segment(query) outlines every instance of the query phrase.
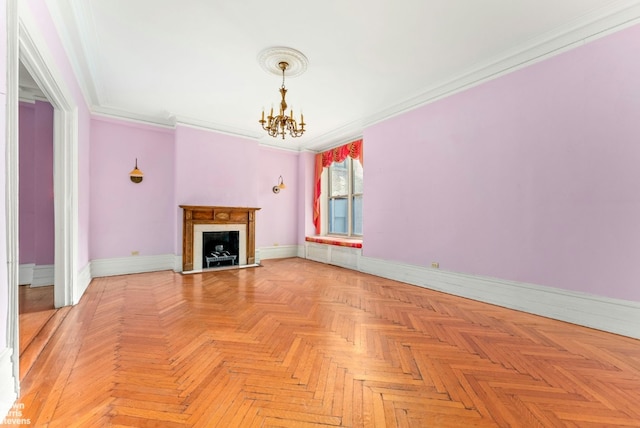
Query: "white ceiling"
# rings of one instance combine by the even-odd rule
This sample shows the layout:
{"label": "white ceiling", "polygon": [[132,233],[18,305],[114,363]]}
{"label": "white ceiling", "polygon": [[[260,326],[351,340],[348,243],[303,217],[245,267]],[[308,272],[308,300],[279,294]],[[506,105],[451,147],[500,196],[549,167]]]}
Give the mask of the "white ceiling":
{"label": "white ceiling", "polygon": [[[638,0],[297,0],[264,1],[178,0],[46,0],[93,112],[170,125],[180,122],[257,139],[261,143],[285,148],[319,150],[360,135],[363,127],[554,52],[581,44],[585,38],[629,24],[638,18]],[[262,108],[278,106],[280,78],[264,71],[256,59],[263,48],[283,46],[299,50],[310,60],[306,73],[286,80],[288,104],[296,111],[303,110],[308,131],[302,138],[281,140],[268,137],[257,122]]]}

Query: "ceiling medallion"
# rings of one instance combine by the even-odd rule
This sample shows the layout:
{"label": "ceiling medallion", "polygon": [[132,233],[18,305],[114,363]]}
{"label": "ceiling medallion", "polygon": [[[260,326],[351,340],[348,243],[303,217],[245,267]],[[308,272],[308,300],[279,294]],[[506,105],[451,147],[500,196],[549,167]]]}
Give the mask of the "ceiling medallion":
{"label": "ceiling medallion", "polygon": [[292,109],[286,114],[287,105],[285,98],[287,90],[285,87],[285,71],[289,77],[299,76],[306,70],[308,63],[307,58],[300,52],[291,48],[279,47],[266,49],[258,55],[258,60],[265,71],[275,74],[282,74],[282,84],[279,90],[281,95],[280,108],[278,114],[274,116],[273,106],[265,121],[265,115],[263,110],[259,122],[264,130],[271,136],[275,138],[279,136],[284,139],[287,132],[293,137],[301,137],[305,131],[305,125],[302,113],[300,115],[300,119],[299,124],[294,118]]}
{"label": "ceiling medallion", "polygon": [[295,49],[284,47],[272,47],[264,50],[259,53],[257,58],[258,62],[266,72],[279,76],[282,74],[279,65],[282,61],[288,63],[287,73],[287,77],[293,78],[302,74],[306,71],[308,64],[308,60],[305,55]]}

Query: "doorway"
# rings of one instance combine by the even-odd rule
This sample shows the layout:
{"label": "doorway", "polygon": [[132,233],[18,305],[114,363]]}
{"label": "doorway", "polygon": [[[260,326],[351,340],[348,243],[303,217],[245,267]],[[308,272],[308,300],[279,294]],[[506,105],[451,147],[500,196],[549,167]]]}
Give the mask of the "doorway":
{"label": "doorway", "polygon": [[19,176],[19,231],[18,235],[19,247],[18,261],[19,265],[19,285],[18,300],[19,322],[19,350],[21,357],[21,374],[27,373],[28,369],[24,356],[26,352],[38,356],[46,342],[40,340],[36,341],[44,331],[51,330],[47,325],[56,312],[54,304],[54,280],[55,276],[54,253],[55,248],[53,162],[53,107],[26,68],[20,62],[19,67],[19,106],[18,110],[19,132],[18,138]]}
{"label": "doorway", "polygon": [[19,382],[20,374],[18,286],[19,234],[18,209],[19,205],[18,108],[19,64],[21,62],[53,106],[53,164],[54,178],[53,182],[54,202],[54,264],[53,299],[55,308],[76,304],[79,298],[77,261],[78,247],[78,161],[77,148],[78,132],[77,105],[56,69],[46,43],[38,32],[37,25],[28,14],[18,19],[16,0],[8,2],[7,45],[7,91],[6,190],[7,262],[9,297],[7,346],[12,349],[12,366],[16,393],[19,394]]}

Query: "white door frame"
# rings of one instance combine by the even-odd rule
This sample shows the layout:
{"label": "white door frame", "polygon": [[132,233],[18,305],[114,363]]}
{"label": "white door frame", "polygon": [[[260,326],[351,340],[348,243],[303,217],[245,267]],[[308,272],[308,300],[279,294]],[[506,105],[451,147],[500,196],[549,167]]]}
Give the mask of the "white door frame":
{"label": "white door frame", "polygon": [[[10,49],[7,61],[7,139],[6,178],[7,248],[9,300],[8,327],[8,346],[13,350],[13,369],[16,382],[16,392],[19,392],[18,275],[18,176],[18,65],[21,61],[54,107],[54,197],[55,253],[54,306],[59,307],[75,304],[79,298],[77,287],[78,279],[77,259],[78,249],[78,119],[77,106],[59,73],[44,41],[28,12],[22,15],[22,5],[15,11],[16,1],[12,0],[7,4],[18,14],[17,31],[9,29],[7,36]],[[17,43],[18,52],[12,53]]]}

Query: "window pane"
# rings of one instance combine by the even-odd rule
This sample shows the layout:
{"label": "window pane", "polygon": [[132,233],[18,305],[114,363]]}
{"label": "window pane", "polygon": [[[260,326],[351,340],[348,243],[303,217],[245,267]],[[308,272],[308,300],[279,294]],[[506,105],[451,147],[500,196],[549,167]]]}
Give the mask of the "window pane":
{"label": "window pane", "polygon": [[363,201],[362,194],[358,196],[354,196],[352,202],[352,234],[357,235],[363,235],[362,224],[362,213]]}
{"label": "window pane", "polygon": [[330,176],[330,190],[331,188],[330,196],[344,196],[348,195],[348,167],[347,163],[348,157],[345,161],[338,163],[333,163],[330,168],[331,175]]}
{"label": "window pane", "polygon": [[348,198],[334,198],[329,200],[329,233],[348,234],[347,226]]}
{"label": "window pane", "polygon": [[353,178],[353,193],[357,194],[359,193],[363,193],[363,168],[361,163],[357,160],[352,160]]}

